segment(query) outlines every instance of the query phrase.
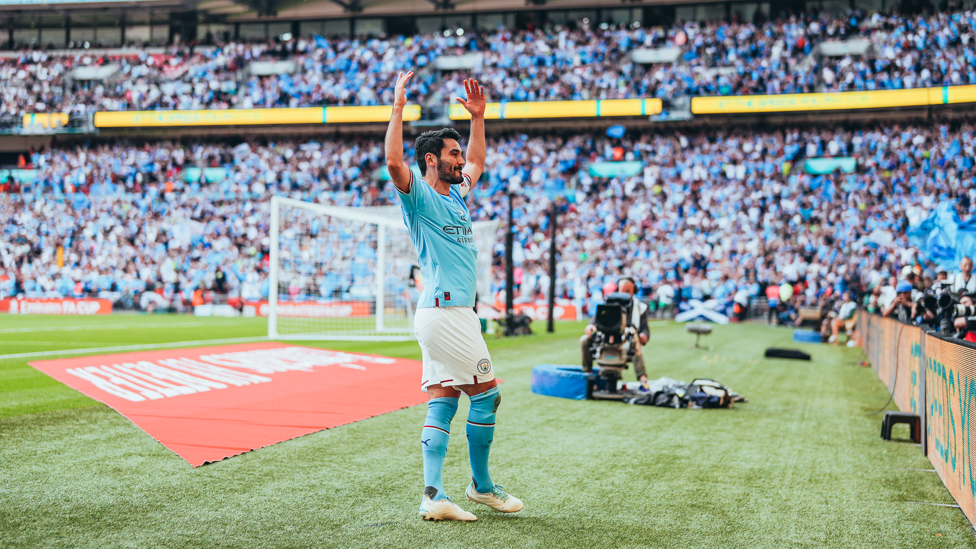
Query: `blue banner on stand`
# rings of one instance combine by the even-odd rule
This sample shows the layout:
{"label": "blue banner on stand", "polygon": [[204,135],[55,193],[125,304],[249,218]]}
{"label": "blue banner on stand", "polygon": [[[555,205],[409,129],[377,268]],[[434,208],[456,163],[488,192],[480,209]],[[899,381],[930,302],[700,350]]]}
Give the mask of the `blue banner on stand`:
{"label": "blue banner on stand", "polygon": [[976,219],[962,221],[955,208],[956,200],[940,202],[933,213],[927,218],[910,226],[907,232],[910,244],[919,250],[920,259],[936,264],[941,269],[952,271],[957,269],[961,258],[966,256],[971,257],[976,253]]}

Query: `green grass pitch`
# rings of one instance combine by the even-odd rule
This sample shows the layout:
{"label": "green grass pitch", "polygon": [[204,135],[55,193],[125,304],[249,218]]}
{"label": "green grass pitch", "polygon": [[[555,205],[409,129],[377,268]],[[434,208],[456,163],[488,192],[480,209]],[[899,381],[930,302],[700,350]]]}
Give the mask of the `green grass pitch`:
{"label": "green grass pitch", "polygon": [[[719,326],[709,340],[715,351],[697,350],[681,325],[655,326],[646,351],[649,375],[690,380],[697,376],[715,377],[751,399],[732,410],[676,410],[628,406],[611,402],[579,402],[532,395],[529,372],[538,363],[578,363],[579,324],[563,323],[555,333],[510,340],[489,339],[497,374],[504,381],[492,456],[492,477],[526,502],[523,512],[508,517],[463,501],[469,474],[465,437],[451,437],[444,482],[454,500],[479,515],[476,523],[426,523],[416,516],[423,487],[419,433],[427,407],[417,406],[300,438],[194,469],[119,415],[27,366],[27,358],[0,359],[0,547],[676,547],[906,547],[976,547],[972,529],[958,509],[909,502],[954,503],[934,472],[918,446],[908,443],[906,430],[897,430],[898,441],[879,440],[880,415],[867,416],[886,402],[889,396],[870,368],[861,368],[862,350],[798,344],[815,356],[812,363],[762,359],[765,346],[792,346],[789,330],[756,325]],[[54,350],[260,336],[267,332],[261,319],[212,319],[158,315],[81,318],[1,315],[0,355]],[[327,343],[309,345],[419,359],[417,343]],[[454,424],[462,425],[468,408],[464,397]]]}

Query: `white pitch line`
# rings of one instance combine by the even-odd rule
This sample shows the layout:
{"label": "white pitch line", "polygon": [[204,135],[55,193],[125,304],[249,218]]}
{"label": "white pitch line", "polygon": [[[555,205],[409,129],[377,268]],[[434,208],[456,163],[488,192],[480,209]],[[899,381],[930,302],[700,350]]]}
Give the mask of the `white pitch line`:
{"label": "white pitch line", "polygon": [[74,354],[89,354],[99,352],[158,349],[180,347],[207,344],[241,343],[261,341],[269,341],[266,336],[255,337],[190,341],[155,344],[134,345],[94,348],[73,349],[0,355],[0,360],[19,358],[26,358],[50,356],[58,356]]}
{"label": "white pitch line", "polygon": [[907,501],[906,503],[918,504],[943,507],[957,508],[961,508],[959,505],[953,504],[931,503],[929,502]]}
{"label": "white pitch line", "polygon": [[163,323],[141,324],[119,324],[68,326],[58,327],[54,326],[26,328],[0,329],[0,334],[19,333],[48,332],[75,331],[104,330],[142,328],[183,327],[214,326],[217,325],[231,325],[234,323],[194,322],[188,323]]}
{"label": "white pitch line", "polygon": [[40,345],[53,346],[76,345],[100,345],[106,342],[93,343],[91,342],[76,342],[54,341],[0,341],[0,345]]}

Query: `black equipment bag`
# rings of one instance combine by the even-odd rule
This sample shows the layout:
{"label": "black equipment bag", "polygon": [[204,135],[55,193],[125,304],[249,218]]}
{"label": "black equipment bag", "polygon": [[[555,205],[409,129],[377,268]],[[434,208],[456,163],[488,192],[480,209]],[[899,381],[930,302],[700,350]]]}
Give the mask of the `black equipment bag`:
{"label": "black equipment bag", "polygon": [[731,408],[736,401],[743,402],[747,400],[715,380],[700,378],[687,385],[681,384],[667,385],[654,392],[647,393],[634,397],[621,400],[628,404],[678,408]]}
{"label": "black equipment bag", "polygon": [[792,349],[772,348],[767,348],[765,352],[765,358],[779,358],[803,360],[810,361],[812,356],[807,353],[799,350]]}

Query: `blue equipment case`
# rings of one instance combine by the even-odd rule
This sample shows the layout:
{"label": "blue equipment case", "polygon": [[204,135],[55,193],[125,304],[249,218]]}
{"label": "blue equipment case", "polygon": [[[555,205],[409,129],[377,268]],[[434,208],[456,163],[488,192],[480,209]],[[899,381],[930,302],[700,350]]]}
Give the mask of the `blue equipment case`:
{"label": "blue equipment case", "polygon": [[589,381],[596,378],[596,373],[583,373],[581,366],[567,365],[541,364],[534,367],[532,371],[531,386],[531,391],[536,394],[579,400],[587,399]]}
{"label": "blue equipment case", "polygon": [[818,344],[822,342],[820,333],[813,330],[797,329],[793,331],[792,338],[794,342],[811,343],[816,343]]}

